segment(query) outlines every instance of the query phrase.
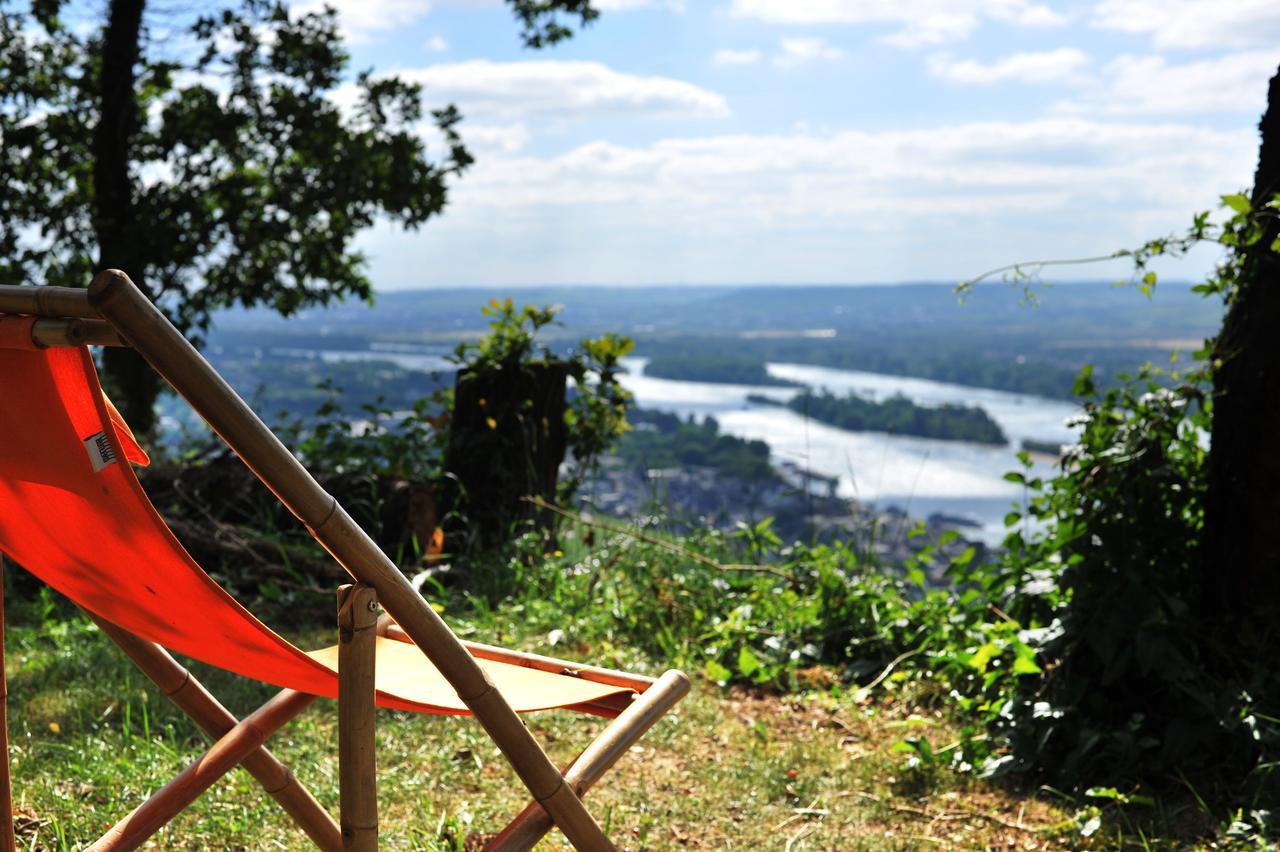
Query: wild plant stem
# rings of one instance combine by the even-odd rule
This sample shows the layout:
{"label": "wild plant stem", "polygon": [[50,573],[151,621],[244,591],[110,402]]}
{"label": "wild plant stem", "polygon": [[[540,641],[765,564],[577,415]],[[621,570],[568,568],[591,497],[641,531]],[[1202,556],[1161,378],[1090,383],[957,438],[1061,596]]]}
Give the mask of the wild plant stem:
{"label": "wild plant stem", "polygon": [[781,578],[794,585],[798,582],[794,576],[773,566],[754,564],[724,564],[682,546],[648,534],[640,530],[586,518],[580,514],[550,503],[538,496],[528,495],[520,499],[537,507],[560,515],[576,523],[629,537],[656,546],[685,557],[721,572],[745,572],[770,574]]}

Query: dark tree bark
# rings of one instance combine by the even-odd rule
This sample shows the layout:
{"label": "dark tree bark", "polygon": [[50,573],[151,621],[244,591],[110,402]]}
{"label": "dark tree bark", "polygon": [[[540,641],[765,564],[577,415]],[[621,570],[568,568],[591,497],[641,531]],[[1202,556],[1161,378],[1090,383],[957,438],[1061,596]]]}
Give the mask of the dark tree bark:
{"label": "dark tree bark", "polygon": [[[1213,419],[1204,541],[1204,600],[1210,617],[1230,631],[1248,622],[1257,623],[1260,610],[1280,611],[1280,336],[1280,259],[1269,247],[1280,234],[1280,222],[1270,218],[1261,241],[1243,251],[1238,290],[1229,305],[1215,348]],[[1260,124],[1261,144],[1251,201],[1257,210],[1280,191],[1280,71],[1270,82],[1268,105]]]}
{"label": "dark tree bark", "polygon": [[[100,114],[93,138],[94,172],[93,224],[99,249],[97,271],[114,267],[124,271],[146,292],[134,201],[134,186],[130,168],[132,145],[138,126],[135,70],[139,61],[142,17],[145,0],[111,0],[102,47]],[[155,426],[154,403],[160,389],[161,381],[138,354],[129,348],[108,348],[103,355],[107,384],[128,423],[139,433],[150,433]]]}
{"label": "dark tree bark", "polygon": [[[449,536],[469,535],[485,546],[508,540],[512,521],[533,521],[537,526],[549,529],[555,524],[553,516],[520,499],[530,494],[554,502],[558,471],[567,450],[567,429],[565,424],[567,364],[559,362],[513,366],[479,374],[461,370],[458,375],[445,462],[446,471],[455,478],[446,488],[441,501],[445,511],[461,513],[447,520],[444,528]],[[457,549],[456,540],[448,549]]]}

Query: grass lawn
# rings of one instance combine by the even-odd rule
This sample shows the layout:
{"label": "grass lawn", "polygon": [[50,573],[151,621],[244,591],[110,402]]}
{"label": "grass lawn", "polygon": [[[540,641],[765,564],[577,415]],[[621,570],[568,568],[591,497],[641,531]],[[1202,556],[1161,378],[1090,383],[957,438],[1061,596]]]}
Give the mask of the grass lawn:
{"label": "grass lawn", "polygon": [[[823,850],[949,848],[1048,849],[1090,843],[1079,835],[1075,805],[1021,795],[937,769],[911,767],[894,746],[913,731],[928,731],[932,742],[947,742],[950,730],[939,712],[917,713],[904,701],[855,702],[820,691],[794,697],[725,689],[697,680],[692,694],[650,733],[587,799],[618,845],[638,850],[679,848]],[[24,848],[81,849],[196,757],[208,742],[84,617],[13,603],[7,633],[10,729],[19,839]],[[380,711],[378,741],[381,841],[386,848],[472,849],[523,807],[522,787],[473,720]],[[226,849],[307,848],[307,842],[244,770],[235,770],[153,840],[156,848]],[[331,812],[337,813],[336,704],[322,699],[268,743]],[[528,719],[556,761],[567,761],[602,725],[598,719],[551,711]],[[190,667],[233,712],[243,716],[271,694],[271,690],[193,663]],[[517,646],[656,671],[621,648],[548,648],[516,639]],[[327,633],[292,636],[305,647],[326,643]],[[540,848],[566,848],[560,836],[552,833]]]}

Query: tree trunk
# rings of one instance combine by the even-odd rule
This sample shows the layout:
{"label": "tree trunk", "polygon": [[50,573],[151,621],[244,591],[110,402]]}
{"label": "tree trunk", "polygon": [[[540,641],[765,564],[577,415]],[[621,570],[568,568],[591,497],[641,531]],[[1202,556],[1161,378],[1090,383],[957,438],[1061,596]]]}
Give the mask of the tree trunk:
{"label": "tree trunk", "polygon": [[[99,249],[97,269],[118,268],[126,273],[147,293],[134,204],[134,186],[130,172],[131,150],[138,124],[135,69],[139,60],[142,18],[145,0],[112,0],[103,39],[99,120],[93,138],[94,173],[93,225]],[[123,415],[137,433],[151,433],[155,425],[154,404],[162,385],[159,378],[131,348],[108,348],[102,357],[108,389]]]}
{"label": "tree trunk", "polygon": [[561,361],[544,364],[524,364],[481,373],[459,371],[444,467],[452,477],[442,496],[445,512],[459,512],[444,527],[453,537],[464,532],[486,547],[498,544],[510,537],[512,521],[532,521],[541,528],[552,528],[554,517],[520,499],[529,494],[554,502],[559,468],[567,450],[567,431],[565,422],[567,365]]}
{"label": "tree trunk", "polygon": [[[1280,611],[1280,431],[1280,259],[1269,247],[1280,234],[1280,223],[1271,218],[1260,242],[1244,249],[1238,289],[1228,308],[1215,348],[1213,419],[1204,540],[1204,600],[1210,617],[1225,628],[1259,623],[1256,617],[1261,610]],[[1256,211],[1280,191],[1280,74],[1270,81],[1268,104],[1260,125],[1261,145],[1251,202]]]}

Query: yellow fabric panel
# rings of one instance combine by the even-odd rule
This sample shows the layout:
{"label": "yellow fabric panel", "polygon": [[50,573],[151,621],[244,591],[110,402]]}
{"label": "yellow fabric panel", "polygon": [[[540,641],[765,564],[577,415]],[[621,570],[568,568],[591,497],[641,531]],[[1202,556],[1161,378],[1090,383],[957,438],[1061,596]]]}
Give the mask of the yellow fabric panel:
{"label": "yellow fabric panel", "polygon": [[[376,687],[383,696],[428,706],[447,713],[464,713],[468,711],[448,682],[415,645],[379,636],[376,641]],[[499,691],[518,713],[584,703],[629,691],[622,688],[506,663],[480,659],[479,663]],[[335,673],[338,669],[338,645],[308,653],[310,657]]]}

